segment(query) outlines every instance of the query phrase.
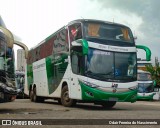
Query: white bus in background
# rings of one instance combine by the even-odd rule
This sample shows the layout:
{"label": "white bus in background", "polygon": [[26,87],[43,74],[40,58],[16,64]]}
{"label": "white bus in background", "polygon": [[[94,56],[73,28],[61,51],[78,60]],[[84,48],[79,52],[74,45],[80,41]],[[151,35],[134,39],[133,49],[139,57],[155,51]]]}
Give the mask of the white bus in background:
{"label": "white bus in background", "polygon": [[137,80],[138,82],[138,90],[137,99],[140,100],[153,100],[153,98],[156,93],[154,91],[154,82],[151,77],[151,74],[149,72],[141,70],[138,70]]}
{"label": "white bus in background", "polygon": [[76,20],[71,22],[54,33],[48,37],[40,43],[35,47],[29,51],[29,55],[27,60],[26,79],[25,93],[30,96],[31,101],[38,102],[44,101],[44,100],[49,98],[53,98],[63,105],[67,107],[75,105],[76,102],[92,102],[103,106],[109,108],[113,107],[117,102],[135,102],[137,98],[137,51],[133,36],[131,31],[129,27],[123,25],[105,21],[93,20],[82,19],[80,20]]}
{"label": "white bus in background", "polygon": [[25,72],[23,71],[15,71],[15,82],[17,90],[17,98],[24,98],[25,97],[24,92],[24,86],[25,76]]}
{"label": "white bus in background", "polygon": [[153,96],[153,100],[160,100],[160,90],[158,86],[156,86],[155,85],[154,90],[155,95]]}

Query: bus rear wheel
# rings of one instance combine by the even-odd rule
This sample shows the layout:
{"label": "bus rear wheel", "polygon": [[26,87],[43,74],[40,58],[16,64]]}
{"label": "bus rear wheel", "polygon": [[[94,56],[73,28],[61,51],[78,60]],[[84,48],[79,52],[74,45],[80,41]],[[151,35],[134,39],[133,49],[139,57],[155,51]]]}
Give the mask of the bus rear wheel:
{"label": "bus rear wheel", "polygon": [[33,90],[31,88],[29,92],[29,97],[32,102],[33,102]]}
{"label": "bus rear wheel", "polygon": [[68,107],[74,106],[76,103],[76,101],[72,99],[69,98],[69,93],[67,85],[66,87],[65,85],[62,89],[61,98],[61,102],[63,106]]}
{"label": "bus rear wheel", "polygon": [[44,98],[42,97],[37,96],[36,89],[36,87],[34,87],[33,90],[33,102],[38,102],[43,103],[44,102]]}
{"label": "bus rear wheel", "polygon": [[108,101],[106,102],[102,102],[101,104],[103,108],[105,108],[109,109],[113,107],[114,105],[115,107],[116,101]]}
{"label": "bus rear wheel", "polygon": [[36,87],[34,87],[33,90],[33,102],[37,102],[37,98],[36,91]]}

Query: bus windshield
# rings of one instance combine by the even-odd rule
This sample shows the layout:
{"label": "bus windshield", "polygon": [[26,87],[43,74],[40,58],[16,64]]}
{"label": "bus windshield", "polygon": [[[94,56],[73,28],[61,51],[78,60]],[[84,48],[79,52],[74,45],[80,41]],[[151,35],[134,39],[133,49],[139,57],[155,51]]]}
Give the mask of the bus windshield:
{"label": "bus windshield", "polygon": [[118,25],[107,24],[103,23],[102,25],[102,23],[98,23],[86,22],[84,26],[85,26],[85,36],[88,38],[96,38],[108,40],[119,41],[123,42],[134,43],[134,41],[131,30],[127,27]]}
{"label": "bus windshield", "polygon": [[5,47],[6,43],[2,40],[0,38],[0,57],[4,56],[5,54]]}
{"label": "bus windshield", "polygon": [[90,77],[97,79],[104,80],[115,80],[132,81],[136,80],[137,75],[136,70],[136,53],[121,53],[117,52],[103,51],[95,49],[90,48],[89,51],[89,52],[86,58],[86,74]]}
{"label": "bus windshield", "polygon": [[137,80],[140,81],[152,81],[151,74],[147,73],[138,73]]}
{"label": "bus windshield", "polygon": [[151,83],[138,83],[138,92],[141,93],[148,93],[153,92],[153,84]]}

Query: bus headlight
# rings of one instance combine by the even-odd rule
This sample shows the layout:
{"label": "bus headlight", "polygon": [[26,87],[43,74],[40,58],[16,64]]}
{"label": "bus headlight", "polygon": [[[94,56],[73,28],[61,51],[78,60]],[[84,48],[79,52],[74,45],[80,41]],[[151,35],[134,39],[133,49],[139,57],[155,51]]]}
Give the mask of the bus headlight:
{"label": "bus headlight", "polygon": [[2,83],[0,85],[1,88],[5,89],[6,87],[6,85]]}
{"label": "bus headlight", "polygon": [[137,90],[137,86],[133,86],[133,87],[128,88],[131,90]]}
{"label": "bus headlight", "polygon": [[90,87],[95,88],[100,87],[97,85],[86,81],[80,80],[81,82]]}

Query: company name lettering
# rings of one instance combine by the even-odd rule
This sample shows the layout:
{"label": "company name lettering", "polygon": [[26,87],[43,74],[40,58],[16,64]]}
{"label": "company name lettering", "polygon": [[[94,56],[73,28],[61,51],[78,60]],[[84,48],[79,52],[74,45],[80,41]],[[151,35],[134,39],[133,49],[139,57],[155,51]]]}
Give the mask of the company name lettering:
{"label": "company name lettering", "polygon": [[108,46],[109,51],[110,50],[119,51],[128,51],[128,49],[115,47]]}
{"label": "company name lettering", "polygon": [[33,68],[34,70],[37,69],[41,68],[45,66],[45,63],[43,63],[39,65],[35,65]]}

